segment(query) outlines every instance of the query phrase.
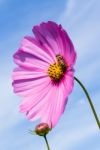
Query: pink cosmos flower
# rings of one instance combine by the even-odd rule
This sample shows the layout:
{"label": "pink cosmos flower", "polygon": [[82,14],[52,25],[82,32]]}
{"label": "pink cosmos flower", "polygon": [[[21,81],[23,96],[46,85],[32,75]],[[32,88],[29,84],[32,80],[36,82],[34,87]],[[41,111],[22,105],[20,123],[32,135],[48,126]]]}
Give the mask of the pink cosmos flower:
{"label": "pink cosmos flower", "polygon": [[23,97],[23,99],[20,106],[20,111],[24,113],[26,113],[26,115],[28,119],[33,121],[36,119],[40,118],[41,122],[45,122],[46,123],[51,127],[55,127],[60,117],[63,113],[68,99],[69,94],[72,92],[74,81],[74,71],[73,66],[75,62],[76,58],[76,54],[74,48],[74,47],[68,35],[62,27],[62,26],[55,23],[51,21],[46,22],[48,23],[42,23],[38,26],[34,26],[33,28],[33,32],[35,36],[36,37],[28,36],[24,37],[18,50],[14,55],[14,61],[18,66],[19,67],[14,69],[13,74],[13,80],[14,92]]}

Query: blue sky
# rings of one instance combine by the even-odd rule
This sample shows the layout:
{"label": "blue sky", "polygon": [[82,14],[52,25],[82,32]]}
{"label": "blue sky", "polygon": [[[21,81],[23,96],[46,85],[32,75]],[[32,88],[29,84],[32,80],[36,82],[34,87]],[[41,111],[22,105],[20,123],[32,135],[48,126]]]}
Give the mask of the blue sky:
{"label": "blue sky", "polygon": [[[11,76],[12,70],[15,66],[13,62],[12,55],[16,50],[19,46],[20,41],[24,35],[32,34],[31,30],[33,25],[39,24],[42,20],[43,21],[53,20],[61,24],[66,30],[70,36],[74,44],[75,48],[77,52],[77,62],[75,66],[75,74],[84,84],[87,88],[90,94],[98,114],[99,118],[100,118],[100,66],[100,1],[98,0],[58,0],[22,0],[24,1],[16,0],[0,0],[0,150],[47,150],[43,139],[37,136],[33,136],[28,133],[28,129],[33,129],[38,122],[30,122],[26,119],[24,115],[19,113],[19,105],[21,98],[15,95],[12,88],[11,83]],[[87,100],[84,94],[79,86],[75,83],[74,89],[72,94],[70,95],[67,107],[57,126],[52,131],[48,136],[48,139],[52,150],[91,150],[100,150],[100,132],[97,126]]]}

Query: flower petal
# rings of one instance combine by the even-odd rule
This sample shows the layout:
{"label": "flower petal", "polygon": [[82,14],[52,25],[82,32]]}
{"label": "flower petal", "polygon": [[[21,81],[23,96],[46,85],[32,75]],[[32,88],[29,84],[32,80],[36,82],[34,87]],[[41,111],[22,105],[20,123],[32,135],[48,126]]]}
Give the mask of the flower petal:
{"label": "flower petal", "polygon": [[51,85],[49,81],[48,80],[48,84],[46,81],[43,85],[40,85],[35,88],[34,89],[29,95],[25,96],[25,97],[22,102],[20,106],[20,111],[23,112],[28,112],[29,116],[30,114],[32,109],[34,109],[34,111],[35,111],[37,107],[41,105],[41,103],[44,103],[44,98],[47,94],[49,91],[48,91],[51,87]]}
{"label": "flower petal", "polygon": [[31,54],[35,57],[39,57],[37,58],[42,60],[43,61],[44,61],[48,63],[52,63],[53,59],[52,61],[52,57],[49,57],[51,56],[46,53],[46,49],[44,49],[44,47],[39,44],[38,43],[35,38],[34,38],[27,36],[25,37],[24,37],[21,43],[21,45],[20,49],[23,49],[21,50],[27,53]]}
{"label": "flower petal", "polygon": [[[71,91],[72,91],[73,83],[73,73],[74,72],[70,71],[66,75],[63,81],[58,85],[53,85],[49,82],[47,82],[51,84],[45,85],[40,85],[40,87],[36,88],[26,97],[25,98],[22,103],[20,108],[22,113],[27,111],[27,118],[32,121],[37,119],[40,118],[41,118],[41,122],[45,122],[48,123],[50,127],[55,127],[55,126],[59,120],[64,111],[66,104],[68,99],[67,98]],[[36,92],[37,90],[37,94]],[[38,90],[39,89],[41,90]]]}
{"label": "flower petal", "polygon": [[63,80],[63,84],[64,83],[67,95],[68,95],[72,92],[74,84],[74,74],[73,70],[69,70],[65,75]]}
{"label": "flower petal", "polygon": [[42,95],[41,93],[36,100],[38,102],[34,105],[33,105],[27,114],[28,119],[32,120],[32,121],[41,117],[42,117],[42,111],[44,111],[45,104],[49,101],[47,100],[50,99],[50,95],[52,94],[53,90],[52,84],[48,84],[50,85],[46,86],[45,91],[42,91]]}
{"label": "flower petal", "polygon": [[68,35],[64,29],[62,29],[61,32],[62,41],[64,46],[64,53],[63,57],[65,58],[66,62],[68,65],[69,66],[74,64],[76,60],[76,53],[72,42]]}
{"label": "flower petal", "polygon": [[66,105],[67,99],[63,83],[62,82],[60,86],[54,86],[50,88],[49,87],[49,91],[42,101],[36,106],[31,109],[28,113],[27,115],[28,119],[32,120],[31,121],[35,120],[39,118],[41,118],[41,122],[45,122],[51,127],[55,127],[55,126],[59,120],[61,116],[64,111]]}
{"label": "flower petal", "polygon": [[[56,59],[55,54],[53,50],[51,50],[51,47],[47,46],[47,43],[45,46],[45,42],[43,45],[40,41],[41,40],[37,40],[37,38],[35,38],[35,42],[37,45],[38,46],[44,51],[46,51],[44,52],[48,54],[50,58],[49,57],[50,61],[53,61],[51,60],[56,61]],[[25,38],[32,42],[34,41],[33,37],[29,36],[26,36]],[[52,60],[51,59],[52,57]]]}
{"label": "flower petal", "polygon": [[[44,108],[44,113],[43,115],[42,113],[41,122],[44,122],[48,123],[50,127],[55,127],[64,111],[67,101],[67,97],[65,89],[64,84],[61,82],[59,86],[55,86],[55,88],[53,90],[52,95],[49,99],[48,103],[45,108],[47,109],[45,110]],[[46,115],[45,113],[46,111]]]}
{"label": "flower petal", "polygon": [[34,79],[48,76],[47,72],[46,72],[39,70],[35,70],[33,71],[32,69],[32,71],[24,69],[21,69],[17,70],[19,69],[14,69],[12,76],[13,80],[17,80],[26,79]]}
{"label": "flower petal", "polygon": [[49,64],[45,62],[40,59],[37,58],[31,54],[25,52],[20,49],[14,54],[14,59],[15,63],[21,67],[22,67],[29,70],[40,69],[45,70],[49,65]]}
{"label": "flower petal", "polygon": [[13,78],[14,82],[13,80],[14,92],[15,92],[19,95],[23,96],[27,95],[33,91],[34,91],[34,88],[36,92],[37,88],[45,84],[46,83],[47,85],[49,81],[50,83],[50,79],[47,74],[40,72],[35,72],[37,71],[32,72],[24,70],[20,68],[21,69],[16,69],[13,73]]}
{"label": "flower petal", "polygon": [[[60,48],[56,40],[59,35],[58,32],[58,27],[55,23],[51,22],[46,22],[48,23],[42,23],[38,26],[34,26],[33,29],[33,33],[34,31],[35,36],[38,40],[39,41],[48,48],[49,47],[50,47],[49,52],[51,48],[51,51],[53,51],[55,55],[58,54],[59,54]],[[54,25],[56,25],[56,28],[54,28]]]}
{"label": "flower petal", "polygon": [[73,44],[72,43],[68,35],[62,27],[61,25],[57,25],[57,24],[51,21],[46,22],[48,23],[42,23],[38,26],[34,26],[33,29],[33,33],[34,31],[35,36],[40,43],[46,47],[49,48],[49,52],[52,51],[53,51],[55,55],[57,54],[61,54],[65,59],[67,64],[70,65],[74,64],[76,59],[76,55]]}

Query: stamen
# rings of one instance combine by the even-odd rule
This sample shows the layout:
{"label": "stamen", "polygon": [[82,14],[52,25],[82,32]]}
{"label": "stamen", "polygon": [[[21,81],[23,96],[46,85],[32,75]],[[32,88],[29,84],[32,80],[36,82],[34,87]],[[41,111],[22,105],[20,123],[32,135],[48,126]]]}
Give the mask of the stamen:
{"label": "stamen", "polygon": [[67,68],[67,65],[66,65],[64,60],[62,56],[58,54],[57,56],[56,54],[57,62],[58,63],[50,64],[48,71],[48,74],[51,79],[51,80],[56,81],[60,81],[62,79],[65,72]]}

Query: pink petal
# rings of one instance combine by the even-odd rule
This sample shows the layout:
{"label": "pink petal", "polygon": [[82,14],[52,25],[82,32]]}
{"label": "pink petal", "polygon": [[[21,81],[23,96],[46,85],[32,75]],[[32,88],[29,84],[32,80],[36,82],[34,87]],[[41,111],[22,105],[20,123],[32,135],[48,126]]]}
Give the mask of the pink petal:
{"label": "pink petal", "polygon": [[49,52],[51,48],[51,51],[53,51],[55,55],[60,53],[61,48],[61,44],[58,42],[60,41],[59,38],[60,40],[59,31],[58,32],[59,28],[57,24],[49,21],[50,22],[45,23],[41,23],[40,26],[35,26],[33,27],[33,31],[35,35],[35,36],[38,40],[39,41],[44,45],[44,43],[47,48],[50,47]]}
{"label": "pink petal", "polygon": [[48,102],[48,98],[49,100],[51,95],[53,91],[53,89],[52,84],[50,84],[46,87],[45,91],[41,92],[44,94],[42,96],[38,97],[37,101],[38,101],[37,105],[34,105],[27,114],[28,119],[32,120],[32,121],[38,118],[42,117],[42,111],[44,111],[44,108],[47,102]]}
{"label": "pink petal", "polygon": [[15,91],[18,95],[26,97],[24,96],[34,95],[31,93],[35,93],[34,94],[42,90],[42,88],[44,88],[46,84],[47,86],[50,81],[49,77],[40,77],[42,78],[33,79],[29,79],[15,80],[13,83],[14,89],[14,93]]}
{"label": "pink petal", "polygon": [[19,65],[19,66],[29,70],[40,69],[44,70],[48,68],[49,64],[45,62],[40,59],[39,59],[36,57],[35,57],[31,54],[24,52],[20,49],[14,54],[14,59],[15,63]]}
{"label": "pink petal", "polygon": [[31,38],[28,37],[26,37],[22,40],[20,49],[23,49],[21,50],[27,53],[31,54],[36,57],[37,57],[43,61],[47,62],[48,63],[52,63],[53,62],[52,57],[49,57],[51,56],[46,53],[45,49],[42,49],[45,47],[40,46],[34,38],[29,39]]}
{"label": "pink petal", "polygon": [[65,107],[67,101],[64,87],[63,83],[62,82],[60,86],[54,86],[50,89],[49,87],[49,91],[42,101],[35,107],[31,108],[33,109],[29,111],[27,115],[28,119],[32,120],[32,121],[36,119],[41,118],[41,122],[45,122],[49,124],[50,128],[51,126],[54,127],[56,125],[59,120],[61,116],[64,111]]}
{"label": "pink petal", "polygon": [[61,25],[59,25],[51,21],[49,21],[48,24],[48,29],[51,34],[54,38],[57,44],[58,48],[58,53],[56,54],[62,54],[60,55],[64,56],[64,47],[61,34],[61,29],[62,31]]}
{"label": "pink petal", "polygon": [[74,73],[71,69],[71,71],[68,71],[65,75],[63,81],[67,95],[68,95],[72,92],[74,84]]}
{"label": "pink petal", "polygon": [[13,80],[17,80],[26,79],[32,79],[44,77],[48,76],[47,72],[41,71],[42,70],[37,70],[31,71],[23,69],[18,70],[14,69],[12,76]]}
{"label": "pink petal", "polygon": [[26,111],[30,112],[28,113],[29,115],[31,111],[34,107],[34,112],[36,108],[40,105],[42,104],[40,103],[44,103],[44,98],[47,94],[49,91],[48,91],[51,87],[50,81],[46,82],[42,85],[36,87],[38,88],[34,88],[34,90],[28,95],[24,98],[20,106],[20,111],[23,112],[28,112]]}
{"label": "pink petal", "polygon": [[[47,82],[47,78],[43,77],[39,78],[31,79],[27,79],[23,80],[25,79],[19,80],[15,80],[13,81],[13,85],[16,90],[14,91],[23,91],[27,89],[27,90],[35,86],[37,86],[43,84],[45,82]],[[37,82],[34,82],[35,81]]]}
{"label": "pink petal", "polygon": [[33,29],[33,31],[35,35],[35,36],[40,43],[42,43],[43,46],[47,47],[47,50],[49,47],[49,52],[53,51],[55,55],[57,54],[61,54],[65,59],[67,64],[69,65],[73,65],[75,63],[76,57],[76,53],[73,45],[68,35],[64,30],[61,25],[57,25],[57,24],[51,21],[50,21],[46,23],[42,23],[38,26],[34,26]]}
{"label": "pink petal", "polygon": [[[32,121],[36,119],[41,118],[41,121],[44,122],[48,123],[50,127],[55,127],[55,126],[59,120],[64,111],[66,104],[68,95],[69,95],[72,90],[73,86],[73,71],[69,71],[65,76],[65,77],[59,85],[52,85],[51,83],[47,85],[45,85],[45,87],[42,86],[40,91],[38,91],[36,90],[40,89],[41,88],[36,88],[33,90],[37,89],[33,92],[35,93],[35,95],[31,96],[28,96],[24,99],[22,104],[21,105],[21,111],[24,112],[28,111],[27,116],[28,119],[32,120]],[[32,95],[31,93],[28,95]],[[36,91],[37,91],[37,93],[36,95]]]}
{"label": "pink petal", "polygon": [[61,30],[61,35],[64,47],[64,53],[63,57],[65,58],[66,62],[68,65],[69,66],[74,64],[76,60],[76,54],[73,44],[68,35],[64,29]]}
{"label": "pink petal", "polygon": [[[42,117],[41,122],[45,122],[49,124],[50,128],[51,126],[54,127],[55,127],[64,111],[67,101],[67,96],[65,90],[65,88],[62,82],[61,82],[59,86],[55,86],[53,89],[52,96],[49,98],[48,103],[45,108],[47,109],[44,109],[44,114],[42,114],[41,119]],[[46,111],[46,115],[45,113]]]}
{"label": "pink petal", "polygon": [[[35,41],[40,48],[46,52],[44,53],[47,53],[52,59],[52,60],[50,59],[52,61],[53,60],[55,63],[56,60],[55,53],[53,52],[54,51],[50,49],[52,48],[46,45],[48,44],[43,43],[45,44],[41,44],[40,39],[39,42],[36,38]],[[30,41],[33,41],[33,38],[29,36],[24,37]]]}

